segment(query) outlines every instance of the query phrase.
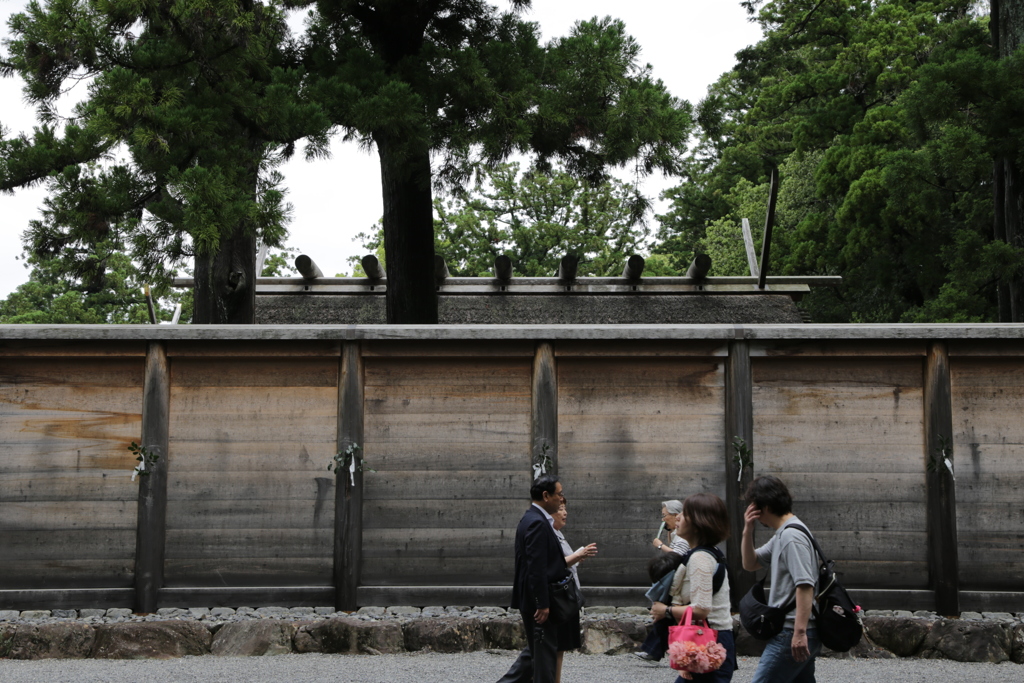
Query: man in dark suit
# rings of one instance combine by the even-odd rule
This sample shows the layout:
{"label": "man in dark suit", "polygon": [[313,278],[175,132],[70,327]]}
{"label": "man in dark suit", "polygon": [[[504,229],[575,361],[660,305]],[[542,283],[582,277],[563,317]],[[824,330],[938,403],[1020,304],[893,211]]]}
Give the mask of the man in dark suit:
{"label": "man in dark suit", "polygon": [[543,475],[535,480],[531,488],[532,505],[524,514],[517,528],[515,540],[515,575],[511,606],[519,609],[524,623],[528,644],[507,673],[498,683],[554,683],[557,652],[556,626],[549,621],[549,584],[561,581],[569,574],[561,546],[555,534],[552,517],[564,500],[561,483],[553,475]]}

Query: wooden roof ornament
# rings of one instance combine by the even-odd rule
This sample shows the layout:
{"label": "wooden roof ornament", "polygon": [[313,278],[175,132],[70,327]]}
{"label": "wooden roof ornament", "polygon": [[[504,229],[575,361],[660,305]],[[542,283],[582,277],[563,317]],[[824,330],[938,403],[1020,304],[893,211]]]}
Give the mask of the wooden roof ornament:
{"label": "wooden roof ornament", "polygon": [[305,255],[300,255],[295,260],[295,266],[304,279],[309,280],[313,280],[323,278],[323,274],[321,270],[309,256]]}
{"label": "wooden roof ornament", "polygon": [[559,267],[556,273],[557,278],[564,281],[574,281],[577,277],[579,258],[576,254],[568,253],[562,257]]}
{"label": "wooden roof ornament", "polygon": [[686,277],[696,280],[702,281],[707,279],[708,274],[712,265],[712,260],[710,256],[706,254],[697,254],[691,263],[687,270]]}
{"label": "wooden roof ornament", "polygon": [[[385,271],[381,266],[377,257],[373,255],[366,255],[360,260],[367,279],[372,280],[384,280],[386,277]],[[259,280],[256,287],[259,288]]]}
{"label": "wooden roof ornament", "polygon": [[511,258],[503,254],[496,257],[494,263],[494,272],[497,279],[506,283],[512,279],[513,271]]}
{"label": "wooden roof ornament", "polygon": [[622,276],[625,279],[633,281],[640,279],[645,267],[645,260],[642,256],[634,254],[630,256],[626,259],[625,265]]}
{"label": "wooden roof ornament", "polygon": [[[441,324],[802,324],[804,320],[796,305],[812,286],[839,286],[843,278],[836,276],[765,276],[767,252],[762,254],[760,273],[735,277],[710,277],[711,259],[704,253],[696,256],[683,277],[644,276],[646,262],[640,254],[627,257],[620,277],[579,276],[579,256],[569,253],[560,258],[558,270],[550,277],[516,277],[510,256],[502,254],[495,258],[493,276],[475,277],[453,276],[442,254],[435,255],[435,274]],[[323,277],[321,269],[305,254],[295,260],[302,277],[256,279],[257,324],[384,324],[387,276],[376,255],[365,255],[361,260],[365,277]],[[178,287],[193,287],[193,279],[179,278],[172,283]]]}

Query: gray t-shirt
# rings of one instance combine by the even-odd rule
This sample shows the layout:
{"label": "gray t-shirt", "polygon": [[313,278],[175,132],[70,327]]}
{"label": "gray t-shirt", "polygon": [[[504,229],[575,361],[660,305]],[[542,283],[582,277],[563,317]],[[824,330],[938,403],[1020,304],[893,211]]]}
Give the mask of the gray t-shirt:
{"label": "gray t-shirt", "polygon": [[[819,561],[811,541],[802,531],[788,528],[794,524],[799,524],[807,528],[799,519],[794,516],[780,527],[766,544],[755,550],[758,563],[763,567],[769,568],[771,587],[769,597],[769,605],[775,607],[785,606],[794,600],[797,586],[806,585],[817,587]],[[794,628],[796,607],[787,614],[785,628]],[[814,616],[812,611],[809,620],[808,627],[813,626]]]}

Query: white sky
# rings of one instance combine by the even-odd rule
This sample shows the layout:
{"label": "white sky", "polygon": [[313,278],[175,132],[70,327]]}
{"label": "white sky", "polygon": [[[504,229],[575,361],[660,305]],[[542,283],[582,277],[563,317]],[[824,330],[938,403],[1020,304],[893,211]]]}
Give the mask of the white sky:
{"label": "white sky", "polygon": [[[732,68],[736,51],[759,40],[760,32],[735,0],[590,0],[584,3],[567,0],[533,0],[533,7],[525,17],[540,24],[544,41],[566,34],[577,20],[609,15],[623,20],[642,48],[641,61],[652,64],[654,76],[661,79],[674,96],[697,103],[720,74]],[[360,151],[355,144],[336,142],[331,159],[307,162],[299,154],[282,169],[294,211],[287,244],[311,256],[328,276],[348,269],[347,258],[360,250],[352,236],[370,230],[382,214],[379,170],[376,153]],[[39,186],[0,197],[0,298],[5,297],[29,276],[22,263],[14,258],[22,253],[21,235],[30,220],[38,217],[46,187]],[[19,78],[0,78],[0,122],[11,136],[32,129],[35,111],[24,105]],[[7,17],[24,9],[25,0],[0,0],[0,35],[7,37]],[[651,177],[644,189],[653,198],[663,189],[676,183],[670,179]],[[504,10],[508,2],[495,0]]]}

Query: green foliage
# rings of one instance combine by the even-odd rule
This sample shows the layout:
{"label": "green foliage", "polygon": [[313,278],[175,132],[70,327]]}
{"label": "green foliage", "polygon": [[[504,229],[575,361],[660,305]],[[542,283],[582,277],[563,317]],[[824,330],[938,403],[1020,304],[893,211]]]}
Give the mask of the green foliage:
{"label": "green foliage", "polygon": [[520,276],[552,276],[557,270],[562,256],[570,252],[580,257],[579,274],[603,276],[620,275],[625,257],[645,250],[649,231],[642,219],[647,203],[636,187],[611,179],[594,184],[556,169],[549,175],[533,170],[521,173],[519,163],[508,163],[479,174],[471,192],[435,202],[436,252],[444,255],[451,273],[466,276],[486,276],[492,274],[495,256],[505,254],[511,258],[514,272]]}
{"label": "green foliage", "polygon": [[[304,59],[313,77],[311,89],[346,137],[378,148],[385,177],[383,231],[389,272],[388,302],[389,322],[437,322],[428,310],[433,289],[432,272],[416,265],[428,254],[433,233],[431,186],[448,192],[458,189],[481,163],[491,169],[513,153],[534,154],[539,170],[549,170],[561,162],[569,173],[599,187],[608,168],[634,163],[637,174],[675,170],[690,129],[690,107],[672,98],[638,61],[639,48],[620,22],[607,19],[577,23],[570,35],[541,46],[536,26],[511,13],[501,13],[483,0],[383,0],[342,3],[317,1],[304,46]],[[525,256],[523,268],[539,268],[544,246]],[[447,254],[462,269],[481,269],[460,254]],[[484,229],[463,218],[459,230],[474,234]],[[529,0],[513,2],[515,11],[530,6]]]}
{"label": "green foliage", "polygon": [[640,47],[620,20],[595,18],[576,23],[569,36],[555,40],[549,45],[539,78],[545,86],[536,91],[536,111],[529,116],[533,129],[530,148],[538,153],[542,168],[548,169],[548,159],[562,159],[570,175],[597,181],[603,179],[606,167],[630,164],[644,175],[658,169],[670,174],[678,171],[680,156],[693,120],[690,104],[672,97],[661,82],[651,79],[651,66],[639,64]]}
{"label": "green foliage", "polygon": [[262,271],[259,277],[291,277],[296,276],[298,272],[294,265],[295,258],[299,253],[298,249],[287,247],[275,252],[269,251],[265,257]]}
{"label": "green foliage", "polygon": [[[361,244],[364,252],[376,256],[382,268],[386,268],[386,256],[384,247],[383,222],[378,221],[370,233],[360,232],[352,240]],[[365,277],[366,273],[361,263],[362,255],[349,256],[348,262],[352,268],[352,277]],[[339,275],[336,277],[343,277],[346,275]]]}
{"label": "green foliage", "polygon": [[688,183],[667,193],[673,207],[663,216],[658,251],[681,263],[697,248],[712,253],[716,274],[743,266],[737,221],[746,216],[757,231],[763,223],[769,169],[777,164],[782,180],[769,274],[842,274],[845,284],[837,290],[814,291],[803,304],[820,322],[979,321],[996,319],[995,284],[1024,273],[1024,248],[993,241],[992,160],[996,153],[1023,160],[1019,135],[1024,107],[1024,85],[1019,78],[1024,58],[994,59],[985,19],[971,16],[969,0],[860,0],[778,0],[746,3],[764,30],[764,40],[739,53],[736,69],[716,83],[698,109],[701,140],[683,167]]}
{"label": "green foliage", "polygon": [[[31,267],[30,278],[0,303],[0,324],[145,324],[150,322],[146,300],[143,290],[146,283],[138,269],[122,251],[109,245],[95,245],[95,250],[74,263],[69,259],[44,259],[30,253],[25,259]],[[191,292],[172,291],[166,283],[159,283],[151,288],[159,320],[171,321],[176,303],[183,303],[183,321],[191,314]],[[98,267],[97,261],[102,261],[102,268]],[[102,272],[102,277],[97,278],[97,272]]]}
{"label": "green foliage", "polygon": [[[41,125],[31,137],[0,140],[0,190],[47,180],[51,194],[43,220],[34,222],[25,237],[28,248],[44,259],[66,249],[89,253],[110,239],[123,245],[148,279],[167,279],[168,269],[192,256],[203,275],[213,256],[240,236],[277,246],[283,238],[289,212],[275,167],[291,152],[294,141],[307,135],[313,155],[324,149],[329,123],[303,93],[301,74],[287,54],[288,30],[279,0],[256,2],[174,0],[158,3],[139,3],[134,0],[50,0],[29,3],[24,13],[12,16],[4,69],[24,78],[26,97],[37,106]],[[55,110],[56,98],[71,85],[91,78],[87,98],[76,107],[72,119],[63,122]]]}
{"label": "green foliage", "polygon": [[136,456],[136,460],[140,463],[134,468],[132,478],[133,482],[138,477],[145,477],[150,475],[157,464],[159,460],[159,455],[149,452],[145,447],[140,445],[133,440],[128,447],[129,452]]}

